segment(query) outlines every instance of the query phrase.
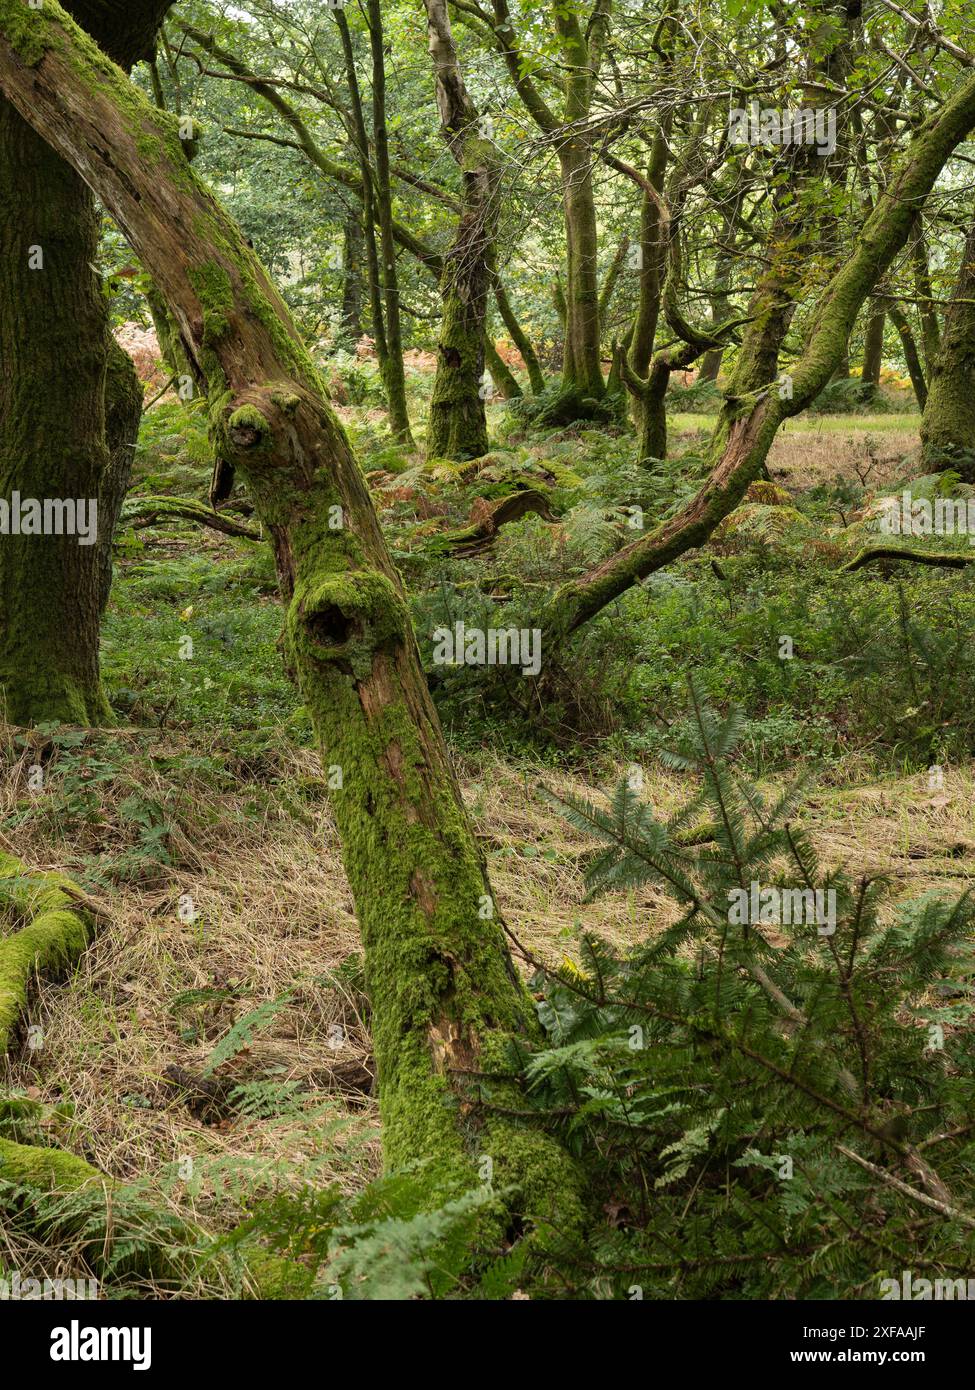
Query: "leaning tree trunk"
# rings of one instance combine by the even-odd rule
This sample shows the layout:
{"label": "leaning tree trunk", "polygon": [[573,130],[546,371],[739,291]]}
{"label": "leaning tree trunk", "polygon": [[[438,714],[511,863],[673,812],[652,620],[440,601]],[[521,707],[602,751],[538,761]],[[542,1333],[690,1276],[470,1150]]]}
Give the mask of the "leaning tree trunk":
{"label": "leaning tree trunk", "polygon": [[975,480],[975,225],[974,221],[967,236],[951,302],[945,314],[939,347],[929,374],[928,391],[921,424],[922,462],[929,471],[955,470],[968,482]]}
{"label": "leaning tree trunk", "polygon": [[[111,580],[111,542],[141,412],[141,389],[136,409],[131,362],[110,339],[107,306],[95,270],[99,224],[91,193],[81,177],[39,138],[8,103],[0,101],[0,262],[4,267],[0,296],[0,495],[9,505],[15,492],[23,499],[96,502],[97,539],[82,546],[77,535],[10,535],[0,542],[0,713],[16,724],[49,721],[95,724],[111,720],[99,674],[99,627]],[[146,52],[170,0],[75,1],[72,11],[121,61],[132,62]]]}
{"label": "leaning tree trunk", "polygon": [[392,1165],[426,1161],[424,1201],[432,1203],[476,1184],[475,1158],[491,1158],[497,1192],[513,1189],[519,1216],[553,1219],[563,1231],[575,1228],[582,1213],[573,1164],[559,1145],[503,1115],[467,1103],[470,1072],[503,1068],[500,1037],[535,1035],[533,1004],[514,969],[477,842],[464,807],[422,669],[401,582],[387,551],[362,474],[285,305],[252,250],[183,158],[171,121],[151,108],[108,62],[93,55],[55,0],[36,13],[15,0],[0,0],[0,90],[88,181],[111,212],[166,298],[197,371],[209,381],[212,432],[221,458],[243,475],[273,545],[286,612],[286,642],[329,769],[336,825],[364,939],[387,1160]]}
{"label": "leaning tree trunk", "polygon": [[479,128],[479,115],[466,90],[447,11],[446,0],[425,0],[430,51],[434,68],[437,102],[444,136],[462,175],[463,206],[453,245],[445,259],[442,283],[442,317],[427,439],[427,456],[461,461],[482,456],[489,450],[485,407],[484,374],[484,338],[498,208],[499,159],[492,142]]}
{"label": "leaning tree trunk", "polygon": [[923,413],[927,397],[927,385],[915,337],[907,317],[899,301],[888,297],[886,301],[887,312],[900,338],[906,364],[919,408]]}

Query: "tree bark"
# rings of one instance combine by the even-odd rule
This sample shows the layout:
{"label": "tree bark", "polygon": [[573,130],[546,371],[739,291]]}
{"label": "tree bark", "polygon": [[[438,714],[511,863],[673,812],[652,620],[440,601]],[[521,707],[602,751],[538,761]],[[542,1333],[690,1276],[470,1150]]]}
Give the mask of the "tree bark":
{"label": "tree bark", "polygon": [[974,221],[967,236],[951,302],[945,314],[939,346],[928,376],[928,393],[921,424],[922,462],[929,471],[957,470],[967,482],[975,481],[975,225]]}
{"label": "tree bark", "polygon": [[876,301],[872,301],[869,308],[864,333],[864,343],[861,374],[861,384],[875,388],[879,388],[883,354],[884,332],[886,317],[885,307]]}
{"label": "tree bark", "polygon": [[108,460],[101,477],[98,508],[99,530],[96,545],[99,576],[99,616],[103,614],[109,599],[113,574],[113,541],[130,483],[144,404],[144,392],[131,359],[111,338],[105,385],[105,429]]}
{"label": "tree bark", "polygon": [[343,288],[340,330],[343,337],[352,345],[356,344],[363,336],[362,315],[363,256],[365,251],[365,237],[360,210],[351,206],[347,211],[343,228]]}
{"label": "tree bark", "polygon": [[[97,225],[90,191],[6,101],[0,104],[0,254],[5,270],[0,286],[0,423],[0,498],[79,499],[96,504],[108,462],[105,434],[105,375],[109,341],[105,303],[93,265],[97,252]],[[6,719],[15,724],[56,721],[88,725],[108,722],[110,711],[101,686],[98,657],[101,584],[97,545],[80,545],[78,535],[7,535],[0,538],[0,679]],[[40,269],[30,269],[30,256],[43,257]]]}
{"label": "tree bark", "polygon": [[[7,102],[0,102],[0,261],[5,267],[0,293],[0,498],[81,499],[96,504],[97,538],[92,545],[80,545],[77,535],[9,535],[0,539],[0,695],[7,720],[19,724],[54,721],[91,725],[110,721],[112,715],[100,683],[99,628],[111,581],[111,542],[139,420],[132,401],[133,366],[109,336],[107,305],[93,266],[97,256],[98,222],[91,193],[76,172],[42,141]],[[169,0],[127,4],[75,0],[73,13],[127,65],[147,53]]]}
{"label": "tree bark", "polygon": [[515,973],[480,851],[462,801],[422,670],[400,579],[390,559],[361,472],[282,299],[238,230],[183,159],[170,121],[150,107],[115,68],[93,54],[55,0],[36,13],[15,0],[0,0],[0,90],[98,193],[163,292],[198,372],[209,381],[212,427],[217,451],[241,472],[272,541],[286,613],[287,645],[332,778],[336,824],[362,930],[388,1163],[424,1162],[425,1204],[476,1185],[474,1157],[490,1156],[497,1190],[516,1187],[519,1214],[571,1230],[582,1220],[574,1165],[558,1144],[504,1116],[492,1115],[480,1130],[457,1099],[471,1070],[501,1067],[501,1036],[535,1036],[533,1004]]}
{"label": "tree bark", "polygon": [[900,303],[889,298],[886,305],[888,314],[900,338],[907,368],[909,373],[919,409],[923,412],[927,397],[927,384],[915,337],[907,317]]}
{"label": "tree bark", "polygon": [[536,351],[527,334],[522,327],[514,312],[507,294],[496,272],[493,272],[493,282],[495,298],[502,320],[510,335],[514,346],[518,349],[526,368],[532,393],[539,394],[545,389],[545,379]]}
{"label": "tree bark", "polygon": [[480,130],[479,115],[466,90],[445,0],[425,0],[429,46],[434,70],[437,105],[446,142],[460,170],[463,184],[463,208],[451,249],[446,258],[441,286],[442,316],[427,438],[427,455],[460,461],[485,455],[489,448],[484,389],[484,340],[498,210],[499,159],[490,136]]}
{"label": "tree bark", "polygon": [[[370,159],[369,146],[350,30],[344,12],[340,9],[334,13],[341,37],[350,97],[354,140],[360,169],[368,288],[372,320],[373,340],[390,411],[390,422],[393,426],[393,411],[388,399],[389,359],[380,254],[377,244],[376,229],[379,215],[376,204],[375,175]],[[400,411],[400,417],[405,409],[405,403]]]}
{"label": "tree bark", "polygon": [[399,284],[392,203],[392,190],[386,119],[386,81],[381,0],[366,0],[372,59],[372,91],[373,139],[375,150],[375,189],[380,237],[381,259],[387,354],[384,371],[384,378],[392,432],[399,442],[408,449],[414,448],[406,396]]}
{"label": "tree bark", "polygon": [[565,97],[561,119],[548,107],[535,84],[519,47],[507,0],[492,0],[495,43],[507,66],[512,83],[532,119],[547,136],[561,135],[556,146],[561,169],[566,247],[566,281],[558,302],[565,305],[561,392],[538,418],[540,423],[560,423],[600,413],[607,386],[602,375],[599,303],[597,223],[592,179],[593,152],[592,137],[583,127],[591,108],[609,28],[613,0],[593,0],[584,28],[576,9],[552,3],[552,22],[559,40]]}

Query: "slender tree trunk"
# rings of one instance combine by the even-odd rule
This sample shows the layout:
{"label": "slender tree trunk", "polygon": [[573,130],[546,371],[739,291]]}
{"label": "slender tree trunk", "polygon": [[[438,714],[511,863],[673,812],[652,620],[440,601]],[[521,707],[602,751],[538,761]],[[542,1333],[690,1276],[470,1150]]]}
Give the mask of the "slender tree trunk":
{"label": "slender tree trunk", "polygon": [[566,401],[560,413],[575,410],[585,415],[585,401],[598,402],[606,391],[602,372],[599,313],[598,242],[592,181],[591,152],[583,139],[565,141],[559,153],[562,176],[567,249],[565,294],[566,316],[562,382],[562,394]]}
{"label": "slender tree trunk", "polygon": [[869,307],[864,334],[864,342],[861,375],[861,384],[879,389],[883,355],[884,333],[887,312],[879,301],[873,299]]}
{"label": "slender tree trunk", "polygon": [[502,397],[509,400],[521,397],[523,393],[516,378],[499,353],[492,339],[490,332],[486,332],[484,340],[485,365],[493,383],[498,389]]}
{"label": "slender tree trunk", "polygon": [[365,240],[360,209],[351,206],[347,212],[343,228],[343,289],[340,330],[344,338],[354,344],[363,336],[362,315],[363,261],[365,251]]}
{"label": "slender tree trunk", "polygon": [[526,367],[532,392],[539,395],[545,388],[545,379],[538,356],[533,345],[521,325],[514,312],[507,294],[495,271],[493,281],[494,293],[499,312],[515,346],[519,352]]}
{"label": "slender tree trunk", "polygon": [[[660,311],[662,290],[665,278],[668,243],[667,231],[661,211],[660,196],[656,200],[645,190],[641,202],[640,264],[637,310],[628,356],[629,367],[639,376],[646,376],[653,353]],[[668,119],[665,129],[658,132],[654,140],[646,174],[647,182],[662,196],[669,153],[668,135],[671,123]]]}
{"label": "slender tree trunk", "polygon": [[975,480],[975,225],[974,221],[967,236],[951,302],[945,315],[939,348],[928,376],[928,393],[921,424],[922,458],[925,468],[931,471],[954,469],[968,482]]}
{"label": "slender tree trunk", "polygon": [[380,234],[387,356],[385,367],[385,384],[392,431],[400,443],[411,450],[414,446],[410,425],[406,394],[399,284],[392,204],[392,192],[386,120],[386,84],[382,14],[382,0],[368,0],[367,12],[372,56],[372,79],[373,140],[375,149],[375,188]]}
{"label": "slender tree trunk", "polygon": [[461,172],[463,187],[463,208],[451,250],[445,259],[441,289],[443,309],[427,440],[427,455],[457,460],[480,457],[489,450],[484,383],[484,341],[498,211],[499,159],[490,137],[481,131],[478,113],[467,94],[448,15],[446,0],[425,0],[429,43],[434,70],[437,102],[444,137]]}
{"label": "slender tree trunk", "polygon": [[[386,393],[391,425],[396,433],[392,404],[389,397],[389,356],[380,254],[375,233],[378,217],[375,172],[372,165],[351,35],[344,12],[340,7],[335,13],[335,19],[340,31],[349,92],[355,142],[360,170],[368,289],[375,351]],[[406,403],[398,413],[401,418]]]}
{"label": "slender tree trunk", "polygon": [[592,175],[594,156],[592,136],[583,128],[592,106],[596,80],[609,27],[612,0],[595,0],[584,32],[578,13],[571,7],[553,5],[553,22],[561,44],[565,97],[562,119],[571,130],[559,141],[558,152],[562,182],[566,244],[565,333],[561,394],[543,417],[553,423],[598,413],[607,388],[602,374],[598,268],[598,234]]}
{"label": "slender tree trunk", "polygon": [[503,1067],[503,1036],[535,1037],[534,1009],[511,961],[483,859],[465,811],[419,659],[402,584],[385,546],[363,477],[286,307],[241,234],[184,161],[169,127],[118,73],[92,55],[55,0],[33,13],[27,42],[21,0],[0,0],[0,91],[89,181],[155,279],[181,328],[187,352],[210,385],[212,431],[219,454],[244,476],[273,545],[287,616],[287,644],[328,768],[336,823],[364,940],[387,1161],[392,1165],[423,1162],[424,1205],[477,1185],[476,1159],[491,1158],[496,1193],[517,1190],[516,1198],[496,1198],[484,1218],[497,1217],[484,1238],[497,1242],[508,1229],[511,1205],[529,1224],[552,1221],[563,1235],[579,1227],[582,1211],[574,1165],[557,1143],[501,1114],[460,1108],[471,1071]]}
{"label": "slender tree trunk", "polygon": [[927,384],[915,337],[907,317],[900,303],[890,298],[887,302],[887,312],[900,338],[907,368],[911,379],[918,406],[923,412],[927,397]]}
{"label": "slender tree trunk", "polygon": [[[733,199],[730,210],[723,213],[719,247],[716,254],[713,285],[709,297],[711,324],[715,327],[730,316],[730,295],[735,259],[732,249],[738,228],[744,190],[739,190]],[[720,372],[725,349],[721,347],[709,351],[703,358],[698,379],[705,382],[717,382]]]}
{"label": "slender tree trunk", "polygon": [[122,507],[129,489],[144,403],[144,392],[131,358],[111,338],[105,385],[105,429],[108,460],[99,483],[97,558],[99,574],[99,614],[103,614],[109,599],[113,574],[113,541]]}
{"label": "slender tree trunk", "polygon": [[922,345],[926,373],[930,376],[939,353],[941,334],[937,308],[934,302],[930,276],[929,261],[923,214],[917,213],[908,245],[909,258],[913,269],[915,291],[922,331]]}

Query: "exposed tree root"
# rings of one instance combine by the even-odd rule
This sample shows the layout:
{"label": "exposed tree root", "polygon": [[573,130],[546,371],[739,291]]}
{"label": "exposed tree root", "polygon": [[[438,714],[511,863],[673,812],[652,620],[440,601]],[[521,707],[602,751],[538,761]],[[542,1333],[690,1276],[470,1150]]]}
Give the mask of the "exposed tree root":
{"label": "exposed tree root", "polygon": [[530,513],[537,514],[550,523],[557,520],[550,507],[548,496],[536,489],[524,489],[492,502],[482,501],[475,512],[476,520],[466,527],[444,532],[431,538],[429,549],[439,553],[450,553],[461,556],[477,554],[491,547],[501,527]]}
{"label": "exposed tree root", "polygon": [[925,565],[952,568],[964,568],[967,564],[975,562],[975,552],[968,554],[952,552],[917,551],[912,549],[881,545],[867,547],[860,550],[854,558],[840,567],[840,572],[852,572],[876,561],[889,560],[908,561]]}
{"label": "exposed tree root", "polygon": [[189,499],[151,496],[131,498],[123,504],[119,524],[137,527],[143,527],[168,519],[188,520],[223,533],[256,541],[262,539],[260,530],[253,528],[207,506]]}

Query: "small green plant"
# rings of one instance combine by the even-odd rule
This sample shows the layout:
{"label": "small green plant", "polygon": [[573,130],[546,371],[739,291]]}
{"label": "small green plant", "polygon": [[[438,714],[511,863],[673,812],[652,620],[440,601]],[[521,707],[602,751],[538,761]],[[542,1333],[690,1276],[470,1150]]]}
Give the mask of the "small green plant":
{"label": "small green plant", "polygon": [[[699,784],[699,791],[677,815],[662,820],[625,779],[605,806],[555,797],[570,822],[600,844],[585,867],[589,894],[654,885],[674,900],[675,917],[628,955],[583,934],[577,962],[552,970],[538,963],[539,1014],[549,1042],[520,1068],[526,1111],[557,1134],[589,1169],[595,1220],[587,1247],[562,1251],[574,1297],[876,1299],[882,1279],[909,1270],[929,1278],[970,1277],[975,1257],[972,1162],[975,1152],[975,1051],[969,1013],[955,1006],[971,994],[973,905],[967,894],[955,902],[931,895],[893,905],[885,881],[823,871],[795,819],[801,791],[793,787],[771,802],[734,770],[733,756],[742,721],[713,714],[693,688],[694,729],[688,748],[667,761]],[[784,926],[767,906],[792,889],[833,904],[832,931],[807,920]],[[730,905],[752,897],[757,885],[763,894],[760,919],[739,921]],[[491,1109],[491,1083],[484,1079],[479,1101]]]}

